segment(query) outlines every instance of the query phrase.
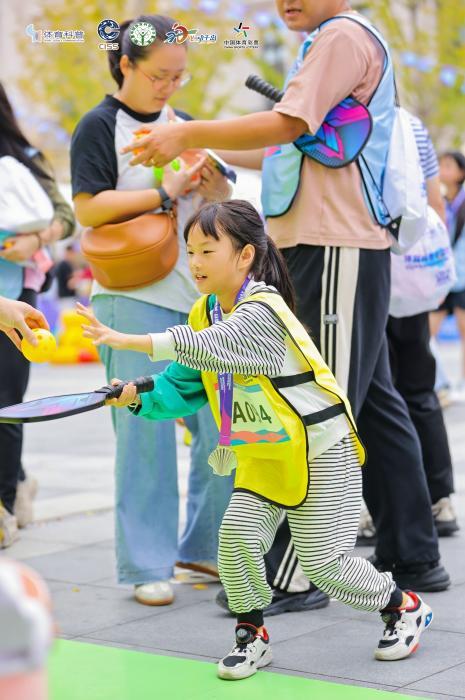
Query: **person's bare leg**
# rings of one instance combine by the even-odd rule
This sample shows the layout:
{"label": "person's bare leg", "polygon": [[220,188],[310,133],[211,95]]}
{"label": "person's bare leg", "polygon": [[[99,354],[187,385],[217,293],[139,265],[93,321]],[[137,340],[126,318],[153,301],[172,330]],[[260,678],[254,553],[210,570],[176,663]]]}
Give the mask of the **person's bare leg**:
{"label": "person's bare leg", "polygon": [[434,311],[429,314],[430,335],[434,338],[437,336],[441,325],[444,319],[447,315],[447,311]]}

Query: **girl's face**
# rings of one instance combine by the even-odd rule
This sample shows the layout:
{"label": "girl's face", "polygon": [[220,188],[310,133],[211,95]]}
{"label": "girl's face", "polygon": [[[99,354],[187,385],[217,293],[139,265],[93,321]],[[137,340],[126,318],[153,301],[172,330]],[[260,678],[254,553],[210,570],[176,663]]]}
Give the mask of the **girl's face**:
{"label": "girl's face", "polygon": [[187,243],[187,251],[190,270],[198,289],[201,294],[215,294],[219,297],[227,297],[239,289],[247,274],[253,262],[255,251],[254,247],[248,243],[239,253],[233,246],[231,239],[225,234],[219,233],[219,240],[205,235],[197,224],[189,232]]}
{"label": "girl's face", "polygon": [[465,173],[460,169],[455,159],[449,156],[443,156],[440,160],[440,179],[443,184],[447,186],[459,186],[465,177]]}
{"label": "girl's face", "polygon": [[170,98],[181,86],[187,74],[187,49],[181,45],[162,45],[156,45],[144,60],[139,60],[135,63],[131,63],[126,55],[121,58],[121,70],[124,76],[124,80],[121,92],[135,111],[148,114],[160,111]]}

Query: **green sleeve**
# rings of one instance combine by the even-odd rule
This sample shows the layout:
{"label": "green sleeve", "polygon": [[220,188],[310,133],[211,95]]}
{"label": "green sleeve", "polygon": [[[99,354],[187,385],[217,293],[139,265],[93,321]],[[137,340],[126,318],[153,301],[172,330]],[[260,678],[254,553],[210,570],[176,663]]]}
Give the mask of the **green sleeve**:
{"label": "green sleeve", "polygon": [[155,386],[153,391],[140,394],[141,406],[131,412],[150,420],[167,420],[194,414],[207,403],[207,396],[201,378],[200,371],[183,366],[176,362],[172,362],[162,373],[154,376]]}

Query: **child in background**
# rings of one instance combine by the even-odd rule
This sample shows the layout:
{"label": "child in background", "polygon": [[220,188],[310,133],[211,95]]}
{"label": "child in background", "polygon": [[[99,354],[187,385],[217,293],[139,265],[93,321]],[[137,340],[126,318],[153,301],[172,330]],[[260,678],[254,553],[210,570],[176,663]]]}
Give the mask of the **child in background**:
{"label": "child in background", "polygon": [[456,388],[460,393],[465,392],[465,190],[464,186],[465,178],[465,157],[460,151],[446,152],[440,158],[440,179],[445,188],[446,221],[453,248],[456,267],[457,281],[437,311],[431,313],[430,317],[431,333],[434,338],[437,334],[444,319],[447,315],[454,314],[461,339],[462,353],[461,378]]}
{"label": "child in background", "polygon": [[347,400],[301,323],[295,318],[293,291],[282,256],[266,233],[258,212],[246,201],[236,200],[206,205],[189,220],[185,232],[190,268],[202,297],[193,305],[187,326],[175,326],[160,334],[126,335],[104,326],[84,306],[79,309],[88,320],[84,335],[113,348],[145,352],[154,360],[174,360],[155,380],[155,390],[138,398],[133,385],[128,385],[114,405],[128,406],[133,413],[153,421],[190,414],[209,402],[220,429],[220,439],[208,462],[218,474],[228,474],[236,467],[235,488],[220,530],[219,571],[230,605],[237,617],[236,638],[232,651],[219,662],[218,673],[221,679],[244,679],[272,661],[271,648],[262,613],[271,600],[271,590],[267,582],[263,557],[271,545],[282,514],[285,508],[299,559],[305,574],[325,593],[357,609],[381,612],[386,629],[374,653],[378,660],[395,660],[407,657],[417,648],[420,635],[432,620],[432,611],[415,593],[400,591],[389,572],[378,572],[367,559],[348,556],[355,545],[362,493],[360,468],[366,459]]}

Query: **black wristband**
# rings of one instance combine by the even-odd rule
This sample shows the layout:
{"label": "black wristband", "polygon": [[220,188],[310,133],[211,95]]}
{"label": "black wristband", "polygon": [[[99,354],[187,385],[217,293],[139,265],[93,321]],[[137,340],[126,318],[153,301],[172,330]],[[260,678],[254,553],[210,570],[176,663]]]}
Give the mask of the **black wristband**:
{"label": "black wristband", "polygon": [[173,201],[170,196],[163,187],[158,187],[157,191],[161,199],[161,207],[164,211],[171,210],[173,206]]}

